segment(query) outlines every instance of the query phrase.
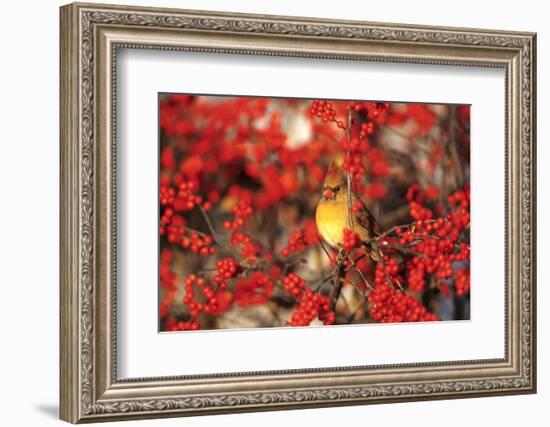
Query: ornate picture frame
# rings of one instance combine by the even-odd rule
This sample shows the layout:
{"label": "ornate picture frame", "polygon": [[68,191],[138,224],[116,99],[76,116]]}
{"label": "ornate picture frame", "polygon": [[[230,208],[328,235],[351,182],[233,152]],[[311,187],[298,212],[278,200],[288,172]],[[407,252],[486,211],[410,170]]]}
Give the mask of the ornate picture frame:
{"label": "ornate picture frame", "polygon": [[[536,392],[536,127],[536,35],[530,33],[359,22],[75,3],[61,7],[60,68],[61,203],[60,208],[60,349],[61,419],[72,423],[297,408],[528,393]],[[506,190],[505,235],[505,357],[500,359],[334,368],[194,376],[126,379],[117,379],[116,290],[116,81],[116,64],[118,48],[149,49],[313,58],[491,67],[503,68],[506,74],[505,102],[506,106],[505,182]]]}

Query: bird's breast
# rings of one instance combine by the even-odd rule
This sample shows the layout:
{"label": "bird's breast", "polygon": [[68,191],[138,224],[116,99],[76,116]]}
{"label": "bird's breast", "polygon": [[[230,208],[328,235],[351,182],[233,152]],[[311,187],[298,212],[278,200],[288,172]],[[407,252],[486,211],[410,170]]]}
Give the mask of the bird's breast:
{"label": "bird's breast", "polygon": [[[317,228],[319,233],[323,240],[333,247],[337,247],[343,244],[343,239],[344,229],[350,228],[349,217],[349,207],[346,200],[326,200],[322,199],[318,204],[315,215]],[[361,239],[366,241],[370,239],[368,230],[360,224],[356,215],[352,214],[354,227],[354,231],[358,233]]]}
{"label": "bird's breast", "polygon": [[348,209],[347,204],[342,202],[321,200],[318,205],[316,211],[316,222],[319,234],[327,243],[334,247],[341,245],[343,240],[343,231],[345,228],[349,228]]}

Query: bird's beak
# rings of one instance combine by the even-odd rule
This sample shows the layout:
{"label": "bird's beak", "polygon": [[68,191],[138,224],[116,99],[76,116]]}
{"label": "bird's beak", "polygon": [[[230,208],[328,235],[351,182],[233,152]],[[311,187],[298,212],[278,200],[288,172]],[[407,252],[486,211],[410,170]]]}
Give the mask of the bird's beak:
{"label": "bird's beak", "polygon": [[326,199],[334,199],[335,195],[333,191],[331,189],[327,188],[328,189],[325,189],[323,193],[323,197]]}

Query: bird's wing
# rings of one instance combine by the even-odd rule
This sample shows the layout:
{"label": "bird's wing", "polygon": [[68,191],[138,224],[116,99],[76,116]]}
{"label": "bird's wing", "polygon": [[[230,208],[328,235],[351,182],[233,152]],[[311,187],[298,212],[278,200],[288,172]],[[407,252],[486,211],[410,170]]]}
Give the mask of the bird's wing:
{"label": "bird's wing", "polygon": [[356,200],[360,201],[361,206],[359,212],[356,213],[356,219],[358,224],[362,227],[368,232],[370,237],[376,236],[382,233],[382,230],[373,214],[369,210],[363,200],[359,196]]}

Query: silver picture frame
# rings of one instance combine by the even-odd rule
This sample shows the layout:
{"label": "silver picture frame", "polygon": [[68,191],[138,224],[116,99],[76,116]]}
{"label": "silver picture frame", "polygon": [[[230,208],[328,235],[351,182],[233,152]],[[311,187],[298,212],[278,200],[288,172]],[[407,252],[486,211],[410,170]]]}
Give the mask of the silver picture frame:
{"label": "silver picture frame", "polygon": [[[61,203],[60,208],[60,419],[73,423],[313,407],[529,393],[536,392],[536,116],[536,37],[534,33],[330,20],[77,3],[61,7],[60,68]],[[116,290],[116,70],[118,48],[168,50],[331,59],[503,68],[507,82],[502,94],[506,103],[505,182],[506,193],[505,252],[505,357],[500,359],[279,371],[123,380],[117,379]]]}

